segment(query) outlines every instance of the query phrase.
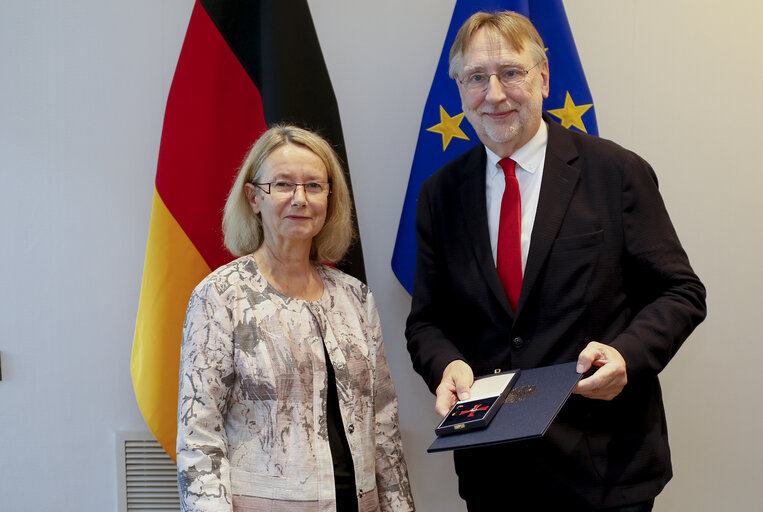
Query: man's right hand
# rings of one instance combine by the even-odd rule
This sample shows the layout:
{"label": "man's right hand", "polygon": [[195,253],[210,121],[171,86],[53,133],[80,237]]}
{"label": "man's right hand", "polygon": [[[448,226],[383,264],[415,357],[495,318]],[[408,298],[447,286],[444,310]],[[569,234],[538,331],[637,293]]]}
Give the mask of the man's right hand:
{"label": "man's right hand", "polygon": [[435,411],[443,418],[458,400],[466,400],[470,397],[469,393],[474,381],[474,376],[471,368],[464,360],[454,360],[445,368],[441,382],[436,390],[436,398]]}

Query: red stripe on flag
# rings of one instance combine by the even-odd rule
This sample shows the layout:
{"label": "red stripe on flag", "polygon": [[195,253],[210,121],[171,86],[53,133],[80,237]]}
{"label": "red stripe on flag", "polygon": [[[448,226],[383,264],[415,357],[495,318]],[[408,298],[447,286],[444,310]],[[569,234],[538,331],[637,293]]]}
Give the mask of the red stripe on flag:
{"label": "red stripe on flag", "polygon": [[260,93],[198,0],[195,4],[168,98],[158,162],[156,189],[167,207],[212,270],[232,259],[223,245],[221,226],[222,212],[227,195],[240,165],[248,149],[266,128]]}

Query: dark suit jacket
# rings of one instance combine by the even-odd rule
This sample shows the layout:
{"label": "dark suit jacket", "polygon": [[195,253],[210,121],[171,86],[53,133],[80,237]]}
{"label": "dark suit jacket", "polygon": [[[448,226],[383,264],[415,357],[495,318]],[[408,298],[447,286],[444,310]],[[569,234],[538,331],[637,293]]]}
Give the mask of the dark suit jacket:
{"label": "dark suit jacket", "polygon": [[[657,376],[706,313],[705,289],[693,271],[677,237],[657,187],[657,179],[651,167],[637,155],[607,140],[566,130],[544,116],[550,129],[539,203],[516,314],[511,309],[497,273],[490,249],[485,198],[485,148],[480,144],[443,167],[422,185],[418,200],[416,226],[418,247],[413,302],[405,333],[414,367],[434,393],[446,365],[457,358],[469,362],[476,376],[500,369],[525,369],[573,361],[590,340],[615,346],[627,362],[628,384],[620,395],[608,403],[573,395],[542,441],[514,443],[491,449],[491,457],[532,469],[533,478],[553,479],[595,506],[612,506],[653,498],[672,476],[664,412]],[[475,485],[495,474],[500,467],[476,462],[485,454],[470,450],[455,453],[462,496],[467,497]]]}

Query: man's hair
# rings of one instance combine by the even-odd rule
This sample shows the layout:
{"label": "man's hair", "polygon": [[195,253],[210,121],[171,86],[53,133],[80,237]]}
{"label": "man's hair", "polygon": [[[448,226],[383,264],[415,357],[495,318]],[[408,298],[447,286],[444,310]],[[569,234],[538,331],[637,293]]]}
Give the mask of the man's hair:
{"label": "man's hair", "polygon": [[526,44],[534,57],[534,62],[541,62],[546,60],[545,49],[542,39],[530,20],[518,13],[511,11],[500,11],[492,13],[478,12],[469,17],[461,27],[456,36],[449,55],[449,76],[456,77],[461,67],[461,59],[476,32],[485,26],[493,34],[503,37],[516,51],[520,52],[524,50]]}
{"label": "man's hair", "polygon": [[231,253],[237,256],[253,253],[262,245],[264,235],[261,214],[254,214],[245,192],[245,184],[258,182],[262,175],[264,162],[277,148],[289,144],[298,146],[309,150],[319,157],[325,166],[331,187],[325,223],[320,232],[313,238],[310,254],[310,260],[318,263],[337,262],[343,257],[354,237],[354,232],[351,219],[351,204],[350,195],[338,156],[327,141],[315,133],[293,125],[277,124],[268,129],[254,144],[248,153],[230,191],[225,207],[222,225],[225,245]]}

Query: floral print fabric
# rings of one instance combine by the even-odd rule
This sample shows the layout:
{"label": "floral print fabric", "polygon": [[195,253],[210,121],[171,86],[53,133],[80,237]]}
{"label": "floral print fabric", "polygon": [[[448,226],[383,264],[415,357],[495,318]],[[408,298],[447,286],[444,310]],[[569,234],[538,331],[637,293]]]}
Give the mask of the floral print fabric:
{"label": "floral print fabric", "polygon": [[335,510],[333,468],[327,432],[325,346],[335,370],[340,410],[355,469],[355,475],[360,511],[403,511],[414,510],[399,431],[397,401],[384,351],[379,319],[373,296],[367,286],[331,267],[316,266],[325,288],[320,300],[308,301],[286,297],[267,283],[250,254],[214,271],[194,289],[186,315],[181,353],[177,451],[178,477],[183,511],[279,510],[290,511],[326,511]]}

